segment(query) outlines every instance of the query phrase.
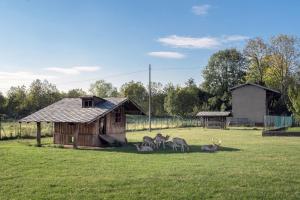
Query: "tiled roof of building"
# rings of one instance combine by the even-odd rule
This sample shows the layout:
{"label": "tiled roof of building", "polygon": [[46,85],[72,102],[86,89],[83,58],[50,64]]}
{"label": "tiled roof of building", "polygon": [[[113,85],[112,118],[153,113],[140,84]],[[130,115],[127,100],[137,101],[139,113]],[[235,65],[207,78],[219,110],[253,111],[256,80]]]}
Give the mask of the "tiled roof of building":
{"label": "tiled roof of building", "polygon": [[105,101],[100,102],[93,107],[86,108],[82,107],[82,98],[65,98],[50,105],[36,112],[35,112],[28,116],[18,121],[21,122],[60,122],[81,123],[85,123],[93,121],[97,118],[104,115],[127,102],[132,103],[136,108],[140,110],[140,108],[133,102],[126,98],[104,98]]}

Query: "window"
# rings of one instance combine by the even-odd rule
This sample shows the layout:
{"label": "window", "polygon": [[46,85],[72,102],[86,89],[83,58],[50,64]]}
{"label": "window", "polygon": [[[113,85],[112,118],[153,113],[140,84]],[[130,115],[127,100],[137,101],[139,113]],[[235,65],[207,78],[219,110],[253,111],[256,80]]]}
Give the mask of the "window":
{"label": "window", "polygon": [[84,106],[85,108],[92,107],[92,100],[85,100],[84,102]]}
{"label": "window", "polygon": [[117,123],[121,122],[121,110],[119,109],[118,108],[115,112],[115,122]]}

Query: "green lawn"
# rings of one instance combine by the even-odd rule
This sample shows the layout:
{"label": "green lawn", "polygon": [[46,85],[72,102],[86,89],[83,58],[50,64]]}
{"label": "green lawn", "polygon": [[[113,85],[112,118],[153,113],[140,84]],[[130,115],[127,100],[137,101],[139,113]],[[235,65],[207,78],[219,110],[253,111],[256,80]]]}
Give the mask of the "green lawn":
{"label": "green lawn", "polygon": [[[170,151],[162,151],[151,153],[137,153],[132,146],[99,150],[79,150],[56,148],[47,146],[39,148],[32,145],[35,140],[22,140],[0,141],[0,199],[140,199],[237,199],[300,199],[300,137],[261,137],[261,130],[206,130],[201,128],[163,129],[162,134],[184,137],[191,146],[191,153],[174,153]],[[222,151],[215,153],[200,153],[200,145],[211,143],[211,137],[220,138],[224,147]],[[130,142],[140,141],[143,135],[149,132],[129,132],[128,137]],[[43,144],[49,144],[52,138],[43,138]]]}
{"label": "green lawn", "polygon": [[290,132],[300,132],[300,127],[290,127],[290,129],[289,127],[287,131]]}

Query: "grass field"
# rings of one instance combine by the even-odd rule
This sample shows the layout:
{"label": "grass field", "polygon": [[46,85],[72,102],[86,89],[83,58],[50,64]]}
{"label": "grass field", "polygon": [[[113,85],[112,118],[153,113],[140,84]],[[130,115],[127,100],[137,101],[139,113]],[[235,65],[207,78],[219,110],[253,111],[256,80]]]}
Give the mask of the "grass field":
{"label": "grass field", "polygon": [[300,127],[290,127],[290,129],[289,127],[287,131],[290,132],[300,132]]}
{"label": "grass field", "polygon": [[[22,140],[0,141],[0,199],[144,199],[276,199],[300,199],[300,138],[294,137],[261,137],[261,130],[208,130],[200,128],[165,129],[161,133],[173,136],[184,137],[191,146],[191,151],[187,153],[174,153],[170,150],[151,153],[137,153],[133,146],[118,148],[109,148],[101,150],[77,150],[49,147],[52,138],[43,138],[43,142],[46,146],[39,148],[34,146],[35,140]],[[199,151],[201,145],[210,143],[212,137],[221,139],[224,148],[216,153],[205,153]],[[142,136],[149,132],[128,132],[129,143],[141,141]]]}

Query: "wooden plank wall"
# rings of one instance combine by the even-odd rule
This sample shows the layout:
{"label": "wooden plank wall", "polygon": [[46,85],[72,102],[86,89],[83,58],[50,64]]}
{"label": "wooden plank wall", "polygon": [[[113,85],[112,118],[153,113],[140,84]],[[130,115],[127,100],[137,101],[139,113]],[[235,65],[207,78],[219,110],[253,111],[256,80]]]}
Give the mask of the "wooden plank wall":
{"label": "wooden plank wall", "polygon": [[[87,124],[79,124],[79,128],[78,143],[79,146],[98,146],[99,144],[98,139],[97,130],[96,130],[98,121],[93,123]],[[72,140],[73,134],[75,130],[75,125],[71,125],[70,123],[54,123],[54,143],[57,144],[70,145],[72,144]]]}
{"label": "wooden plank wall", "polygon": [[109,134],[125,134],[126,122],[126,117],[124,108],[123,106],[118,108],[121,110],[121,122],[116,122],[115,119],[115,111],[110,112],[112,113],[107,114],[106,125],[106,133]]}

